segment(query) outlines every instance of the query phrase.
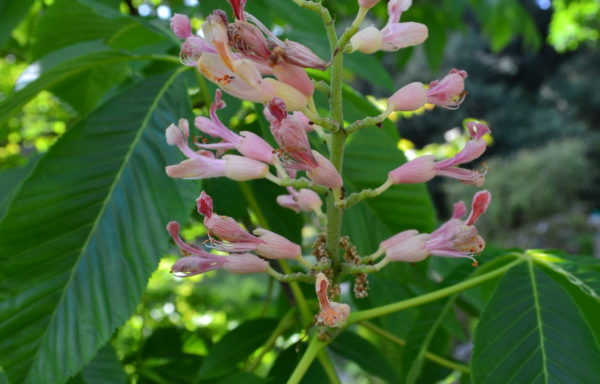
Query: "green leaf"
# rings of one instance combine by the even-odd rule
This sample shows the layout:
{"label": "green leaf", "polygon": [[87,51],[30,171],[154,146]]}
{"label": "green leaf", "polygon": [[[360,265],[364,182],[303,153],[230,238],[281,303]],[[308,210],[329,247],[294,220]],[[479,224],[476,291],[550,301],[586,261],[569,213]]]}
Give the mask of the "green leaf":
{"label": "green leaf", "polygon": [[89,364],[85,367],[81,373],[69,381],[69,384],[125,384],[127,380],[126,376],[113,348],[110,343],[101,349]]}
{"label": "green leaf", "polygon": [[18,191],[22,183],[31,172],[39,159],[39,155],[34,157],[27,159],[27,163],[23,166],[15,168],[4,170],[0,173],[0,220],[2,219],[11,201]]}
{"label": "green leaf", "polygon": [[[287,382],[304,353],[306,349],[306,343],[294,344],[279,354],[270,371],[268,377],[270,379],[269,383],[283,383]],[[302,378],[300,383],[304,384],[327,383],[329,382],[327,375],[320,363],[316,360],[314,360]]]}
{"label": "green leaf", "polygon": [[[120,61],[103,65],[98,65],[78,72],[48,89],[75,108],[81,115],[85,115],[94,108],[105,93],[128,76],[130,72],[127,65],[124,61]],[[17,90],[31,83],[30,77],[35,81],[35,76],[42,76],[53,68],[68,61],[75,62],[79,57],[104,51],[110,51],[109,47],[99,41],[87,41],[64,47],[54,51],[28,67],[17,81]]]}
{"label": "green leaf", "polygon": [[193,183],[170,179],[163,173],[164,165],[178,162],[177,152],[165,144],[164,129],[169,123],[192,113],[178,71],[148,79],[108,102],[65,134],[39,162],[12,202],[0,226],[0,255],[3,268],[0,277],[0,362],[12,381],[32,383],[48,382],[61,383],[80,369],[108,339],[114,330],[128,318],[138,302],[147,280],[168,245],[168,236],[163,226],[171,219],[178,220],[186,219],[196,191]]}
{"label": "green leaf", "polygon": [[[126,25],[136,23],[133,19],[123,16],[115,18],[108,18],[89,7],[76,0],[56,0],[44,13],[37,24],[32,36],[32,53],[35,60],[55,50],[78,42],[103,39],[109,38]],[[106,7],[99,4],[97,6]]]}
{"label": "green leaf", "polygon": [[258,348],[264,344],[277,325],[278,319],[261,318],[247,321],[241,324],[236,328],[228,333],[214,345],[210,352],[206,357],[200,369],[199,378],[203,380],[219,377],[236,370],[236,365],[245,359]]}
{"label": "green leaf", "polygon": [[263,384],[267,382],[266,380],[254,374],[246,372],[239,372],[232,375],[226,377],[218,382],[217,384]]}
{"label": "green leaf", "polygon": [[585,384],[595,382],[600,376],[600,350],[587,323],[582,317],[578,308],[564,288],[542,270],[536,267],[531,260],[526,263],[511,269],[500,281],[495,292],[483,313],[475,335],[473,356],[471,366],[473,383],[558,383]]}
{"label": "green leaf", "polygon": [[111,51],[106,51],[102,52],[96,52],[74,58],[51,68],[34,81],[28,84],[22,89],[16,92],[0,103],[0,129],[11,115],[17,112],[29,101],[41,91],[55,86],[79,74],[105,66],[109,66],[127,61],[148,59],[148,57],[131,55],[123,52]]}
{"label": "green leaf", "polygon": [[439,329],[445,316],[448,314],[452,307],[454,301],[454,297],[440,302],[434,302],[420,308],[420,313],[409,330],[403,357],[402,366],[406,375],[406,384],[415,384],[420,377],[425,363],[425,356],[430,347],[436,333]]}
{"label": "green leaf", "polygon": [[34,0],[21,0],[17,1],[6,1],[0,2],[0,47],[3,47],[9,40],[12,32],[26,15],[34,2]]}
{"label": "green leaf", "polygon": [[9,384],[9,382],[5,372],[3,368],[1,366],[0,369],[0,384]]}
{"label": "green leaf", "polygon": [[535,260],[538,265],[545,267],[548,274],[566,289],[579,308],[595,336],[596,343],[600,345],[600,298],[600,260],[592,257],[578,256],[569,255],[563,252],[539,252],[535,251]]}
{"label": "green leaf", "polygon": [[338,336],[330,346],[333,351],[349,360],[356,362],[362,368],[367,372],[389,382],[396,382],[398,378],[388,359],[370,342],[353,332],[349,331],[345,331]]}

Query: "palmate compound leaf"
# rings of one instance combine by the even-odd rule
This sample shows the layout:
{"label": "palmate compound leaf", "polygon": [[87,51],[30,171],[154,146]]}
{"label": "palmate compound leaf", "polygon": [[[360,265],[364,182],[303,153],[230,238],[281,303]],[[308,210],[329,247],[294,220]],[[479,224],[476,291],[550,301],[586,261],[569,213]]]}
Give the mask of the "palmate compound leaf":
{"label": "palmate compound leaf", "polygon": [[0,226],[0,363],[11,382],[42,383],[61,383],[84,366],[107,340],[115,329],[128,318],[135,307],[150,275],[169,243],[165,225],[170,219],[181,220],[187,216],[196,191],[194,183],[172,180],[164,175],[164,166],[178,161],[177,152],[165,144],[164,129],[168,124],[191,113],[180,70],[145,80],[105,104],[65,134],[40,161],[13,200]]}
{"label": "palmate compound leaf", "polygon": [[471,365],[473,383],[499,384],[512,383],[552,383],[587,384],[597,382],[600,377],[600,349],[588,325],[577,306],[562,285],[558,283],[532,261],[527,262],[512,269],[501,279],[491,299],[483,313],[475,335],[474,350]]}

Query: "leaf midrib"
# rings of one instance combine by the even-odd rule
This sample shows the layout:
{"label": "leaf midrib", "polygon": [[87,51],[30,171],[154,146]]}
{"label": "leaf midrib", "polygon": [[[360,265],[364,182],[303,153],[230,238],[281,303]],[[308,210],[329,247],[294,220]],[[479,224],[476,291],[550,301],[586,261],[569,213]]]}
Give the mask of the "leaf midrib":
{"label": "leaf midrib", "polygon": [[74,278],[77,267],[81,260],[82,255],[86,253],[87,248],[105,211],[124,170],[129,163],[131,157],[140,139],[147,128],[148,123],[165,93],[179,75],[188,68],[184,67],[176,70],[171,77],[167,80],[154,99],[137,132],[124,158],[121,166],[115,176],[113,183],[112,183],[99,211],[94,221],[89,233],[80,250],[76,260],[73,265],[68,279],[64,285],[61,296],[57,303],[46,328],[40,338],[40,343],[35,354],[32,359],[25,382],[28,382],[32,371],[31,367],[37,360],[48,331],[54,323],[59,308],[64,299],[69,286]]}
{"label": "leaf midrib", "polygon": [[548,384],[547,358],[547,354],[545,348],[545,339],[543,329],[538,292],[537,283],[533,269],[533,262],[530,260],[528,260],[528,268],[532,285],[532,292],[534,301],[534,305],[536,317],[540,340],[540,349],[542,356],[542,366],[544,377],[544,382]]}

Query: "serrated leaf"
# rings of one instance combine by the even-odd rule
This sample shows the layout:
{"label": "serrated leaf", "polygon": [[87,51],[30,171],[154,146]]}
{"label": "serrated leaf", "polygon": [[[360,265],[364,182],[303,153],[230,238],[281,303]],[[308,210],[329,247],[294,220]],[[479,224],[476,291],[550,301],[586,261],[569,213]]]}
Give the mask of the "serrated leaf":
{"label": "serrated leaf", "polygon": [[277,325],[278,319],[261,318],[247,321],[241,324],[233,330],[224,335],[213,347],[210,352],[206,357],[200,369],[199,378],[203,380],[214,378],[221,376],[236,370],[236,365],[242,361],[258,348],[264,344]]}
{"label": "serrated leaf", "polygon": [[498,284],[497,289],[483,313],[475,335],[474,349],[471,367],[473,383],[558,383],[585,384],[595,382],[600,375],[600,350],[586,322],[575,304],[563,287],[556,282],[532,262],[529,261],[508,271]]}
{"label": "serrated leaf", "polygon": [[330,346],[333,351],[349,360],[353,361],[359,365],[362,369],[371,374],[379,377],[387,382],[396,382],[398,379],[396,373],[387,359],[372,343],[353,332],[349,331],[345,331],[338,336]]}
{"label": "serrated leaf", "polygon": [[105,51],[101,52],[95,52],[66,61],[53,67],[46,72],[34,81],[28,84],[23,88],[11,95],[0,103],[0,129],[11,115],[17,112],[30,100],[41,91],[53,87],[74,76],[99,67],[108,65],[108,66],[128,61],[147,59],[142,56],[131,55],[123,52],[111,51]]}
{"label": "serrated leaf", "polygon": [[108,344],[102,348],[84,369],[81,373],[69,381],[69,384],[124,384],[128,381],[123,368],[116,355],[112,345]]}
{"label": "serrated leaf", "polygon": [[61,137],[38,164],[13,201],[0,225],[0,251],[2,267],[0,291],[5,292],[0,303],[0,363],[13,381],[32,383],[48,382],[61,383],[87,363],[108,339],[116,327],[128,318],[138,302],[147,280],[168,244],[165,223],[171,219],[181,220],[187,216],[195,191],[194,184],[172,180],[164,175],[164,165],[177,162],[177,152],[165,144],[164,129],[171,122],[191,113],[183,83],[178,80],[181,70],[147,79],[104,105]]}
{"label": "serrated leaf", "polygon": [[[57,49],[79,42],[109,38],[126,25],[136,23],[133,19],[124,16],[113,18],[105,17],[91,7],[76,0],[56,0],[41,17],[32,35],[32,53],[35,60]],[[96,4],[97,7],[107,8],[100,4]]]}

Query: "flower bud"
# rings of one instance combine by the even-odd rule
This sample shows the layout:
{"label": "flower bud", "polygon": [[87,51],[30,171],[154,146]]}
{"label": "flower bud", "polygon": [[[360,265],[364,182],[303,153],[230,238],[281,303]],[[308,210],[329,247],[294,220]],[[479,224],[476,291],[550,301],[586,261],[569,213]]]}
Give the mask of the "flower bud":
{"label": "flower bud", "polygon": [[397,91],[388,99],[387,112],[390,113],[393,111],[414,111],[424,106],[427,101],[427,91],[420,82],[414,82],[404,86]]}
{"label": "flower bud", "polygon": [[263,178],[268,173],[269,169],[265,163],[242,156],[234,155],[226,155],[222,157],[225,162],[225,172],[224,176],[236,181],[244,181]]}
{"label": "flower bud", "polygon": [[385,51],[395,51],[404,48],[421,44],[428,38],[428,29],[424,24],[413,22],[405,22],[401,23],[394,23],[387,26],[381,31],[382,40],[381,49]]}
{"label": "flower bud", "polygon": [[317,162],[318,166],[306,172],[307,176],[316,183],[325,186],[329,188],[334,189],[340,188],[343,184],[342,178],[336,169],[330,161],[318,152],[312,149],[312,154]]}
{"label": "flower bud", "polygon": [[434,156],[430,155],[425,155],[410,161],[393,170],[388,173],[388,180],[395,184],[410,184],[427,182],[436,176],[436,172],[434,169]]}
{"label": "flower bud", "polygon": [[189,18],[185,15],[176,13],[170,20],[170,25],[171,29],[179,39],[185,39],[192,36],[192,31],[191,24]]}
{"label": "flower bud", "polygon": [[318,194],[312,190],[306,189],[300,189],[296,197],[296,199],[299,209],[303,211],[309,212],[319,208],[322,206],[322,201]]}
{"label": "flower bud", "polygon": [[353,36],[350,40],[350,52],[359,51],[366,54],[370,54],[375,52],[379,50],[382,46],[382,33],[376,27],[370,26],[360,31]]}
{"label": "flower bud", "polygon": [[261,256],[270,259],[294,259],[300,255],[301,255],[301,247],[282,236],[270,231],[259,228],[253,231],[254,235],[258,236],[264,242],[259,243],[255,252]]}
{"label": "flower bud", "polygon": [[173,178],[196,179],[200,179],[225,176],[226,170],[226,164],[224,160],[217,159],[213,159],[203,156],[196,157],[198,158],[187,159],[176,165],[167,166],[165,170],[168,176]]}
{"label": "flower bud", "polygon": [[365,8],[368,9],[376,5],[379,1],[380,0],[358,0],[359,5],[361,8]]}
{"label": "flower bud", "polygon": [[226,261],[223,265],[223,269],[229,272],[238,274],[259,273],[266,272],[269,267],[269,263],[265,260],[251,254],[236,254],[225,257]]}
{"label": "flower bud", "polygon": [[413,230],[406,230],[399,233],[385,240],[380,243],[380,248],[384,250],[386,250],[396,245],[405,240],[418,234],[417,230],[411,229]]}
{"label": "flower bud", "polygon": [[416,262],[421,261],[428,257],[430,254],[429,250],[425,247],[425,243],[430,235],[426,234],[422,234],[420,235],[414,235],[406,238],[386,250],[386,257],[393,261]]}

